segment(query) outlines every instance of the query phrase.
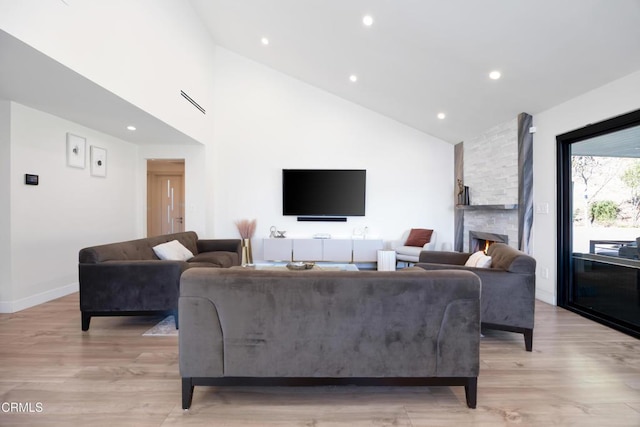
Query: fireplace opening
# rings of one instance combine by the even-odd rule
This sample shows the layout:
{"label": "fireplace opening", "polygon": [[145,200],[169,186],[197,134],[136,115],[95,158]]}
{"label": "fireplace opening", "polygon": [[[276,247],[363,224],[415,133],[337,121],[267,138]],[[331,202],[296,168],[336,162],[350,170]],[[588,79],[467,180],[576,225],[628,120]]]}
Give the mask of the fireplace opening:
{"label": "fireplace opening", "polygon": [[490,245],[494,243],[503,243],[508,244],[508,236],[506,235],[494,233],[475,231],[469,231],[469,252],[472,253],[483,250],[486,253]]}

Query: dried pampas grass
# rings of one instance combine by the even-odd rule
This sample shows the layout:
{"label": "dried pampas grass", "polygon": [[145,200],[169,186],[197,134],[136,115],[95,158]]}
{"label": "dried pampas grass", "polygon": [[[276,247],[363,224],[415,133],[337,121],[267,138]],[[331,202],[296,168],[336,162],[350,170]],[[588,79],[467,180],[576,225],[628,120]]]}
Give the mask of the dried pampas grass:
{"label": "dried pampas grass", "polygon": [[242,239],[248,239],[252,238],[255,232],[256,226],[256,219],[250,220],[246,219],[242,219],[235,222],[237,228]]}

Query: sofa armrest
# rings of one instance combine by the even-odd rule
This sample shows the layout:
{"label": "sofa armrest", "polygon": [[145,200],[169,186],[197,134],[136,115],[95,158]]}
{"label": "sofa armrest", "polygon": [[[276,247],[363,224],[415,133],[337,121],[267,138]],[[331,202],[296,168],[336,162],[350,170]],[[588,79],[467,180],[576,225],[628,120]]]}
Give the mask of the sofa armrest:
{"label": "sofa armrest", "polygon": [[207,298],[194,296],[179,296],[179,319],[180,323],[179,346],[179,369],[181,377],[222,377],[224,373],[224,347],[222,329],[217,309],[214,303]]}
{"label": "sofa armrest", "polygon": [[404,241],[400,240],[392,240],[391,242],[390,240],[388,245],[390,250],[394,250],[399,247],[404,245]]}
{"label": "sofa armrest", "polygon": [[446,251],[430,251],[421,251],[419,258],[419,263],[443,264],[458,265],[463,266],[470,256],[472,254],[458,252]]}
{"label": "sofa armrest", "polygon": [[109,261],[95,264],[89,263],[79,263],[79,277],[80,307],[82,311],[99,311],[105,309],[110,311],[147,310],[163,310],[169,308],[177,308],[180,276],[188,267],[188,263],[181,261],[148,260],[144,261]]}

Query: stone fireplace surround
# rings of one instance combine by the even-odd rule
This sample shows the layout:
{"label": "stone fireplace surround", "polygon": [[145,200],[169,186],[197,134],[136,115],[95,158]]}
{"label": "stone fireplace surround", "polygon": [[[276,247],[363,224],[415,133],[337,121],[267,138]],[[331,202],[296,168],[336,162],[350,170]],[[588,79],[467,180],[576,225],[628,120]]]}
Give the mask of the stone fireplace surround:
{"label": "stone fireplace surround", "polygon": [[530,253],[529,245],[533,216],[532,182],[533,136],[531,132],[532,117],[524,112],[515,119],[491,128],[479,137],[455,145],[455,168],[456,193],[459,180],[470,188],[470,205],[455,205],[455,229],[454,250],[474,252],[475,244],[469,235],[471,231],[495,234],[506,236],[507,244],[526,253]]}

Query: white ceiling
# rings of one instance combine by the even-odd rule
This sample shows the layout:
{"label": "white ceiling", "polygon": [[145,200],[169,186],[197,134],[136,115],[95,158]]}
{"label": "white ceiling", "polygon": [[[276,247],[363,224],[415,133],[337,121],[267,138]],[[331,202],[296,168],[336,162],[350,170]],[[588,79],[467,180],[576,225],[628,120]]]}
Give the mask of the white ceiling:
{"label": "white ceiling", "polygon": [[[190,0],[217,44],[315,86],[432,135],[454,143],[476,136],[490,127],[511,119],[521,112],[535,114],[640,69],[640,0],[211,0]],[[135,143],[197,143],[193,139],[0,30],[0,98],[18,102]],[[373,27],[363,27],[361,19],[367,13],[375,17]],[[502,79],[495,81],[488,79],[488,73],[495,68],[503,73]],[[124,127],[134,121],[139,131],[127,132]],[[269,37],[270,43],[267,47],[260,43],[261,37]],[[435,118],[440,111],[447,114],[445,121]],[[359,75],[355,84],[348,80],[350,74]]]}
{"label": "white ceiling", "polygon": [[[7,99],[57,116],[136,144],[198,144],[197,141],[84,77],[8,34],[0,29],[0,99]],[[137,127],[136,132],[127,131],[126,126],[134,123]]]}
{"label": "white ceiling", "polygon": [[[473,137],[492,126],[514,118],[521,112],[535,114],[640,69],[640,0],[242,0],[190,0],[218,44],[249,58],[425,132],[454,143]],[[370,28],[362,25],[362,16],[369,14],[376,20]],[[488,73],[499,69],[503,77],[497,81],[489,80]],[[350,73],[359,76],[356,84],[348,80]],[[444,121],[435,117],[440,111],[448,115]],[[269,46],[261,45],[260,37],[268,37]]]}

